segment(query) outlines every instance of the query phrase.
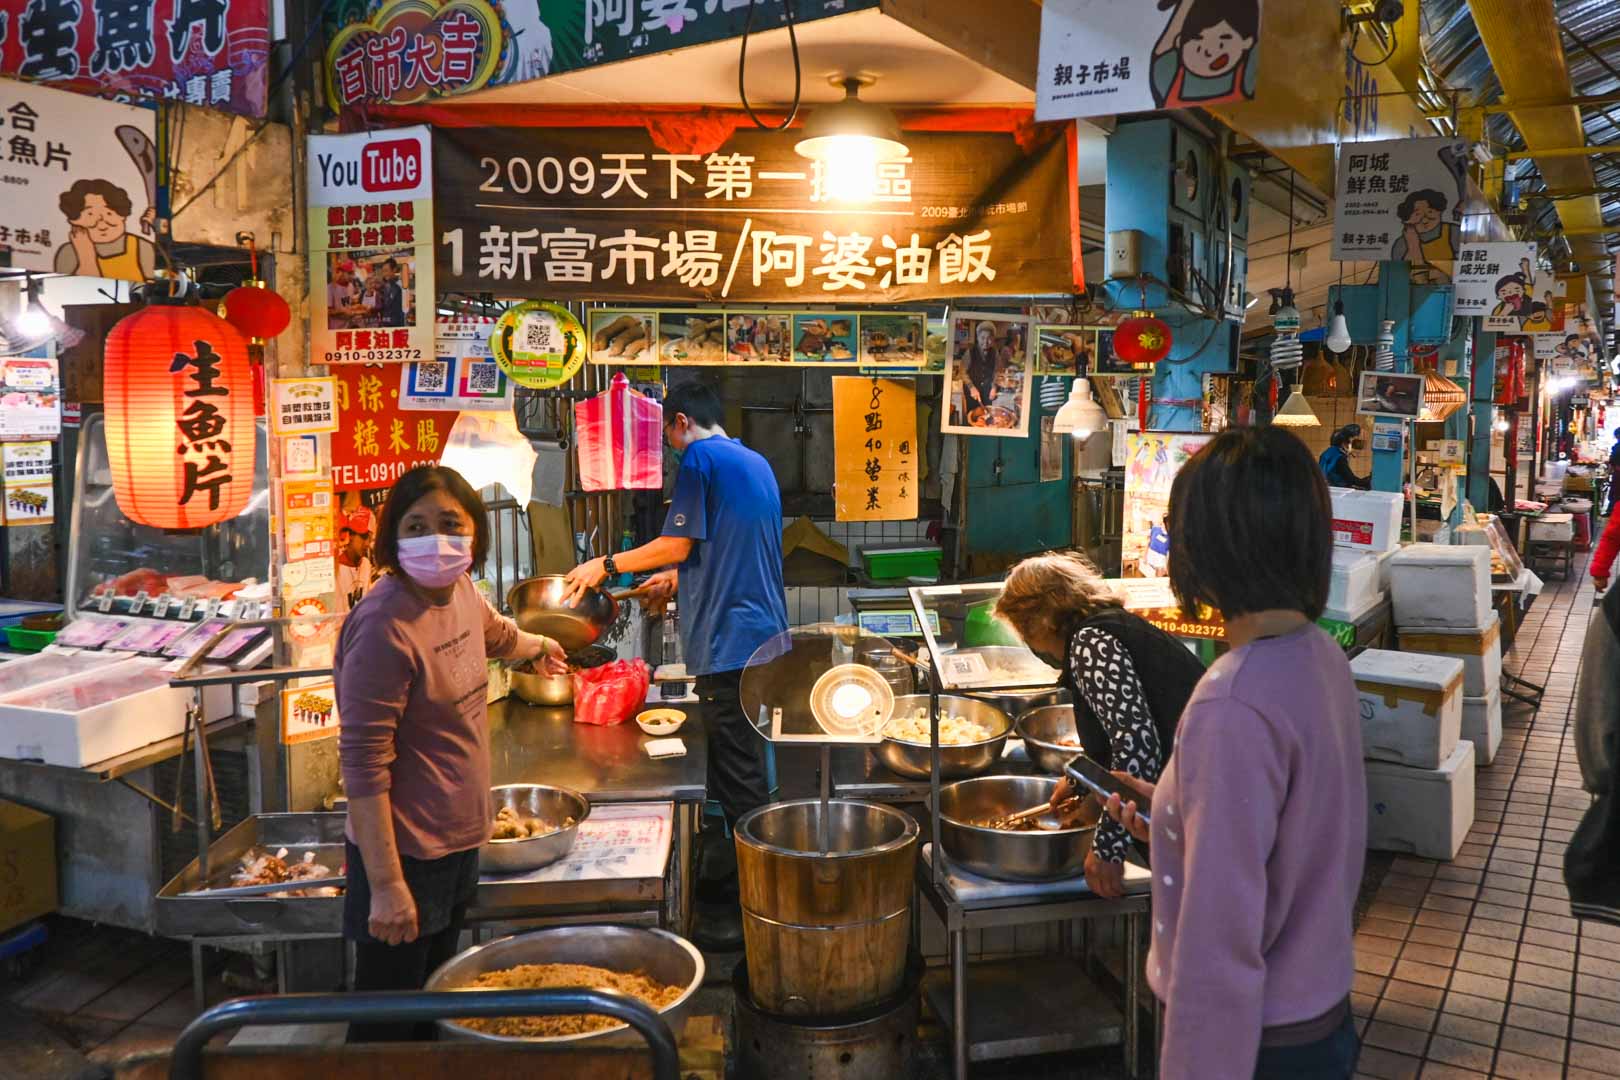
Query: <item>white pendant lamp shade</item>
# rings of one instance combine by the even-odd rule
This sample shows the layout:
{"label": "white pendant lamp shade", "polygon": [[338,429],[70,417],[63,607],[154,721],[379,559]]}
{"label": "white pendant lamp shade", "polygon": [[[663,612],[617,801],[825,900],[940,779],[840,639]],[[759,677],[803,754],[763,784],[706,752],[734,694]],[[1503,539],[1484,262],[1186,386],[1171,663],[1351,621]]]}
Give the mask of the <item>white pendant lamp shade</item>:
{"label": "white pendant lamp shade", "polygon": [[1272,423],[1279,426],[1294,427],[1313,427],[1320,426],[1320,422],[1303,393],[1297,388],[1273,417]]}
{"label": "white pendant lamp shade", "polygon": [[1055,433],[1068,433],[1083,444],[1092,435],[1103,429],[1107,423],[1106,414],[1099,404],[1092,398],[1088,378],[1076,377],[1067,400],[1054,415],[1053,429]]}
{"label": "white pendant lamp shade", "polygon": [[1343,354],[1350,348],[1353,343],[1348,330],[1347,321],[1341,307],[1333,316],[1324,342],[1327,348],[1335,354]]}

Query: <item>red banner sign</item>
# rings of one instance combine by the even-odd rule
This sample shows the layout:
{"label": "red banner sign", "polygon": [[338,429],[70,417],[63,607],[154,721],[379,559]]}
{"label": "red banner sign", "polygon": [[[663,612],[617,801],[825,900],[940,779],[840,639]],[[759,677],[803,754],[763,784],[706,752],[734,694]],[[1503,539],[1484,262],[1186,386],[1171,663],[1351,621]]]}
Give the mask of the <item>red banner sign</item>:
{"label": "red banner sign", "polygon": [[333,486],[338,492],[387,489],[406,471],[421,464],[437,464],[458,415],[455,411],[401,410],[399,400],[399,366],[344,365],[331,368],[337,379],[340,430],[332,435]]}
{"label": "red banner sign", "polygon": [[0,74],[45,83],[57,88],[89,93],[180,100],[256,117],[265,115],[270,41],[269,0],[14,0],[0,16]]}

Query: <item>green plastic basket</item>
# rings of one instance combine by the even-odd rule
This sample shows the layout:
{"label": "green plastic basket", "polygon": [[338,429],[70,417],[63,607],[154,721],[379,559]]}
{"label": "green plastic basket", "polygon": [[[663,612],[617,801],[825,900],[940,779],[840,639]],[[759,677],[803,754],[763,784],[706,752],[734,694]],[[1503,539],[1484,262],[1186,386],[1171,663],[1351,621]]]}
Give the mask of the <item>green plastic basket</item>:
{"label": "green plastic basket", "polygon": [[55,640],[58,631],[28,629],[15,625],[4,627],[8,645],[13,651],[30,653],[40,651]]}
{"label": "green plastic basket", "polygon": [[910,546],[904,547],[862,549],[861,554],[867,576],[873,581],[893,581],[914,577],[935,578],[939,576],[943,550],[936,546]]}

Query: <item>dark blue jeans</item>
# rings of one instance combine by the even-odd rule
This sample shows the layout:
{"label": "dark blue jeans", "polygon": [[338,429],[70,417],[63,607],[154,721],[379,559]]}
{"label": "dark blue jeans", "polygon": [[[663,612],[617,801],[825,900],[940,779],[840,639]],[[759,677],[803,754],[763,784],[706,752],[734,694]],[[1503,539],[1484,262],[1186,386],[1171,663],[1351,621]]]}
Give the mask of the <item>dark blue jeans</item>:
{"label": "dark blue jeans", "polygon": [[1261,1047],[1255,1073],[1255,1080],[1351,1080],[1360,1049],[1353,1016],[1347,1015],[1340,1027],[1331,1035],[1316,1042],[1293,1046]]}

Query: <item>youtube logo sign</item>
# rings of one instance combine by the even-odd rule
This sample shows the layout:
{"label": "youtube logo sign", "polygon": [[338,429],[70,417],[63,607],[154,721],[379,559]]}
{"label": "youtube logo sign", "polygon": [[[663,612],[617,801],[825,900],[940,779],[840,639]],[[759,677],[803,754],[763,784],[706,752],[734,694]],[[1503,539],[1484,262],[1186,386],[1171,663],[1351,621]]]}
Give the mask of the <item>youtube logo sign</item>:
{"label": "youtube logo sign", "polygon": [[428,128],[420,127],[367,135],[315,136],[310,139],[309,177],[312,205],[358,204],[431,198],[431,146]]}

